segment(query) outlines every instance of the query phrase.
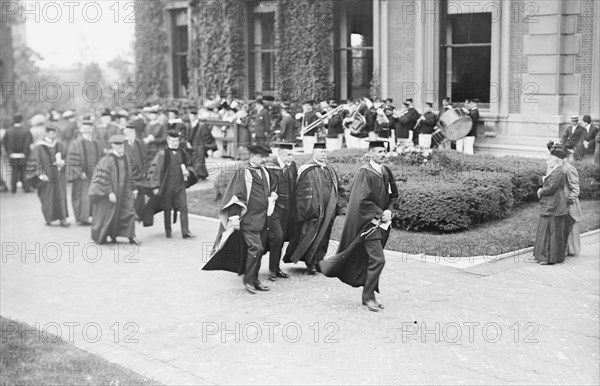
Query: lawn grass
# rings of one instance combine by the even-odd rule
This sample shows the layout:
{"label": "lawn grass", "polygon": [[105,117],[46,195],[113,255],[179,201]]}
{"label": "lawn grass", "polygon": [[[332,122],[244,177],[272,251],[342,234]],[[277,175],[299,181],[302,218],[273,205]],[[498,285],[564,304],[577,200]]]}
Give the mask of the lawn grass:
{"label": "lawn grass", "polygon": [[0,386],[27,385],[152,385],[161,385],[159,383],[97,356],[80,349],[62,340],[54,341],[55,337],[35,333],[32,326],[23,327],[23,324],[1,317],[2,333],[0,347]]}
{"label": "lawn grass", "polygon": [[[535,241],[535,235],[539,217],[539,203],[527,203],[512,209],[510,215],[505,219],[487,222],[466,231],[453,233],[416,232],[393,229],[385,249],[413,254],[425,253],[429,255],[446,256],[465,256],[496,255],[533,246]],[[202,191],[196,191],[188,194],[188,206],[190,213],[216,218],[220,203],[215,197],[213,189]],[[597,201],[581,201],[583,217],[581,223],[581,233],[600,228],[600,206]],[[331,240],[339,240],[345,216],[337,216],[331,236]]]}

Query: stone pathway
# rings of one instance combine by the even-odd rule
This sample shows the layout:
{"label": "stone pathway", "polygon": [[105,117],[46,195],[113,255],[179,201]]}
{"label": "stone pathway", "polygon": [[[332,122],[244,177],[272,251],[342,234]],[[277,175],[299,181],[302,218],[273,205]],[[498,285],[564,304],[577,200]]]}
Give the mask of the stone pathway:
{"label": "stone pathway", "polygon": [[[292,278],[272,283],[270,292],[253,295],[244,292],[240,278],[231,273],[199,271],[216,236],[217,221],[193,216],[189,221],[197,240],[183,240],[176,225],[173,240],[164,239],[160,219],[154,228],[138,228],[138,237],[145,243],[135,248],[125,244],[98,247],[90,241],[90,228],[73,225],[68,229],[45,226],[35,194],[0,195],[1,226],[0,309],[2,316],[38,327],[26,339],[51,339],[54,335],[165,384],[177,385],[218,384],[510,384],[599,384],[599,319],[600,293],[598,232],[584,240],[582,254],[556,266],[539,266],[525,255],[477,265],[437,264],[417,256],[388,255],[378,298],[387,308],[381,313],[368,312],[360,303],[360,289],[351,288],[335,279],[305,276],[302,266],[283,265]],[[22,325],[1,326],[3,335]],[[265,257],[260,275],[265,278],[267,261]]]}

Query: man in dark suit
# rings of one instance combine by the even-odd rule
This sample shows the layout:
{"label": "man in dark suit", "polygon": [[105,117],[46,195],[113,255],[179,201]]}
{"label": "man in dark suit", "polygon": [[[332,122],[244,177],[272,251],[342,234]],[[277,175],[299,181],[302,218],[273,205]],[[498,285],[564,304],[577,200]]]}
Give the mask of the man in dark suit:
{"label": "man in dark suit", "polygon": [[5,141],[5,148],[7,152],[12,175],[11,178],[11,189],[12,193],[16,193],[17,187],[17,182],[21,181],[24,192],[30,192],[31,190],[25,175],[26,171],[27,161],[29,157],[33,140],[32,135],[29,130],[22,125],[22,116],[18,114],[13,117],[13,127],[7,131]]}
{"label": "man in dark suit", "polygon": [[281,106],[282,119],[280,123],[280,132],[279,137],[281,141],[288,142],[296,142],[296,136],[295,131],[296,123],[295,119],[291,116],[290,111],[290,105],[287,103],[283,103]]}
{"label": "man in dark suit", "polygon": [[298,171],[298,167],[294,160],[294,147],[293,143],[278,143],[278,152],[276,157],[270,162],[267,165],[272,183],[276,187],[277,199],[273,213],[268,220],[268,230],[267,237],[270,255],[269,266],[270,273],[269,280],[275,281],[279,278],[288,278],[289,276],[280,269],[280,264],[282,248],[285,241],[289,241],[294,230],[295,223],[292,218],[293,212],[293,199]]}
{"label": "man in dark suit", "polygon": [[263,145],[267,144],[267,139],[270,129],[270,116],[268,111],[265,107],[262,99],[257,99],[255,103],[256,103],[256,112],[257,112],[254,123],[255,143]]}
{"label": "man in dark suit", "polygon": [[595,138],[598,132],[598,128],[592,125],[591,117],[588,115],[584,115],[582,119],[584,123],[583,127],[585,131],[582,134],[579,140],[575,146],[574,153],[574,157],[576,161],[581,160],[585,154],[594,154],[596,145],[595,144]]}
{"label": "man in dark suit", "polygon": [[[572,116],[571,119],[572,126],[566,129],[562,137],[561,142],[566,149],[570,149],[575,150],[579,142],[584,138],[586,131],[584,127],[579,124],[579,116]],[[581,154],[575,154],[575,160],[581,160],[577,158]]]}

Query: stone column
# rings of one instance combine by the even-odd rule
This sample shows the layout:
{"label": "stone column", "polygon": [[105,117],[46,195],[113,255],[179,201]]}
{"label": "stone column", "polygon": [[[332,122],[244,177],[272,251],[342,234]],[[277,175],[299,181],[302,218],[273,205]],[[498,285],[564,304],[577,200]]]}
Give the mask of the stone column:
{"label": "stone column", "polygon": [[531,15],[529,22],[529,34],[524,37],[524,54],[528,60],[528,73],[523,75],[523,94],[521,100],[521,113],[537,115],[558,115],[567,120],[570,115],[579,114],[580,75],[575,73],[575,59],[581,50],[581,35],[576,33],[577,16],[581,11],[581,0],[547,0],[534,3],[537,9],[525,13]]}

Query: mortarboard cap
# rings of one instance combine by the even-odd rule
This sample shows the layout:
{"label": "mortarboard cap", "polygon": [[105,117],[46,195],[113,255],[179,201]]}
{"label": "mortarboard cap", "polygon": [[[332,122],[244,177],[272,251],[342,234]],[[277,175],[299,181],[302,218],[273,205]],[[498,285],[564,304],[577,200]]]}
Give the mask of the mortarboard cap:
{"label": "mortarboard cap", "polygon": [[378,148],[382,148],[387,149],[388,141],[384,140],[366,140],[369,144],[369,149]]}
{"label": "mortarboard cap", "polygon": [[109,143],[112,144],[123,144],[125,141],[125,136],[118,134],[114,135],[112,135],[109,140]]}
{"label": "mortarboard cap", "polygon": [[327,149],[326,144],[325,142],[318,142],[314,144],[313,149],[313,150],[316,149]]}
{"label": "mortarboard cap", "polygon": [[280,149],[293,150],[294,148],[294,143],[286,142],[277,142],[273,144]]}
{"label": "mortarboard cap", "polygon": [[270,148],[269,147],[264,145],[257,144],[255,145],[247,145],[246,148],[251,154],[258,154],[262,155],[267,156],[272,152]]}

